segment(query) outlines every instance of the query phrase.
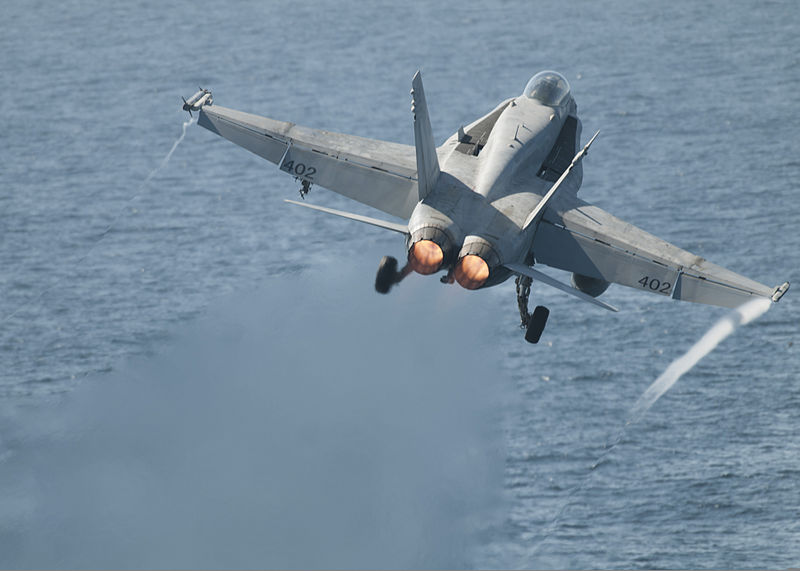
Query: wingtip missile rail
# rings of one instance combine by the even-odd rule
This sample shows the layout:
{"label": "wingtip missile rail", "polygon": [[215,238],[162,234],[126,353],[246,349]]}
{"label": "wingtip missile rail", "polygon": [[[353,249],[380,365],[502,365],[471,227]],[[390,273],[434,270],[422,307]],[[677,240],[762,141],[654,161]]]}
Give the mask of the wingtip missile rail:
{"label": "wingtip missile rail", "polygon": [[773,302],[778,302],[788,290],[791,284],[787,281],[781,285],[776,287],[773,292],[771,298]]}
{"label": "wingtip missile rail", "polygon": [[199,111],[203,106],[213,104],[213,99],[211,91],[206,89],[200,88],[201,89],[188,99],[183,98],[183,110],[188,111],[190,115],[192,111]]}

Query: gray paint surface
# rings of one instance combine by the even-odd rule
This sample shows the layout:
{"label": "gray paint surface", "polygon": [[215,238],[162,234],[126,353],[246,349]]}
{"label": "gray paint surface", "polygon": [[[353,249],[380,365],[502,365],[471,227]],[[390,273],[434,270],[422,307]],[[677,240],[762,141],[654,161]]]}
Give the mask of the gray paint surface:
{"label": "gray paint surface", "polygon": [[[484,287],[500,284],[518,271],[509,267],[534,262],[574,273],[682,300],[734,308],[753,296],[781,298],[788,285],[769,287],[724,268],[658,238],[576,197],[583,177],[580,147],[581,124],[572,94],[567,92],[554,102],[524,94],[503,103],[464,129],[460,128],[431,156],[432,130],[419,71],[413,78],[412,101],[416,147],[311,129],[212,105],[202,107],[198,124],[272,162],[287,173],[408,221],[409,247],[433,230],[445,237],[446,271],[467,254],[481,255],[490,266],[490,276]],[[547,74],[562,81],[557,73],[543,72],[532,79]]]}

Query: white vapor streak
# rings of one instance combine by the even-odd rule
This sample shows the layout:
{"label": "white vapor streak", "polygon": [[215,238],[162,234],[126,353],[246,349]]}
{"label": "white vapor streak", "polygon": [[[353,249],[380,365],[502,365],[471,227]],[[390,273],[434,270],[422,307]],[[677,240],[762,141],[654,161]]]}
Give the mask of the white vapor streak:
{"label": "white vapor streak", "polygon": [[722,341],[735,331],[737,327],[744,325],[759,317],[768,311],[772,303],[768,298],[756,298],[745,303],[721,319],[698,341],[683,355],[671,363],[663,373],[651,384],[634,405],[632,409],[632,422],[636,422],[660,397],[674,385],[681,376],[690,370]]}

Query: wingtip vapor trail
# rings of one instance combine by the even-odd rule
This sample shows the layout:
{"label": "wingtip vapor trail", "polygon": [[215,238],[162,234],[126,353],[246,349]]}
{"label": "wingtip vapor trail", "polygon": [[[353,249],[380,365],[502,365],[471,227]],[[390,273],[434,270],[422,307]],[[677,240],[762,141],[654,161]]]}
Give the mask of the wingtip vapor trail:
{"label": "wingtip vapor trail", "polygon": [[684,355],[673,361],[661,375],[650,385],[633,406],[628,424],[638,421],[653,405],[666,392],[687,372],[691,369],[740,326],[747,324],[761,316],[769,310],[772,304],[771,300],[767,298],[756,298],[741,305],[714,324]]}
{"label": "wingtip vapor trail", "polygon": [[743,304],[715,323],[684,355],[673,361],[661,375],[649,386],[632,407],[630,417],[611,444],[603,452],[592,465],[590,470],[580,483],[569,491],[566,500],[542,534],[541,538],[530,551],[529,556],[535,555],[556,529],[567,507],[572,504],[574,496],[582,490],[595,472],[596,468],[601,465],[602,460],[610,454],[622,440],[629,426],[639,421],[655,402],[673,386],[681,376],[693,368],[697,363],[740,326],[751,322],[767,312],[774,303],[768,298],[756,298]]}

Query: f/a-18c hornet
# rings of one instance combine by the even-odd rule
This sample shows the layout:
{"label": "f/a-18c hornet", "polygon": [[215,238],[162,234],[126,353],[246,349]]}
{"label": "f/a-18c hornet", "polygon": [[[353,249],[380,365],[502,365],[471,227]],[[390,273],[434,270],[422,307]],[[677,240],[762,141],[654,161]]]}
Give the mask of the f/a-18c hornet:
{"label": "f/a-18c hornet", "polygon": [[[550,313],[543,305],[528,313],[528,297],[534,280],[606,309],[618,310],[597,298],[612,282],[675,299],[733,308],[756,296],[778,301],[789,288],[788,282],[776,287],[767,286],[716,265],[664,241],[584,201],[577,196],[582,180],[582,162],[597,134],[580,148],[581,123],[567,80],[559,73],[544,70],[531,78],[521,95],[508,99],[470,125],[460,128],[437,149],[434,140],[420,72],[413,77],[411,90],[415,146],[393,143],[313,129],[216,106],[209,90],[202,90],[184,102],[184,110],[200,112],[197,124],[270,161],[300,181],[303,199],[313,183],[406,221],[402,223],[359,215],[301,202],[292,203],[404,234],[408,258],[401,269],[395,257],[382,258],[374,284],[377,291],[384,294],[413,271],[423,275],[445,272],[440,281],[472,290],[498,285],[515,275],[518,307],[527,342],[537,343]],[[534,268],[543,265],[571,272],[571,287]]]}

